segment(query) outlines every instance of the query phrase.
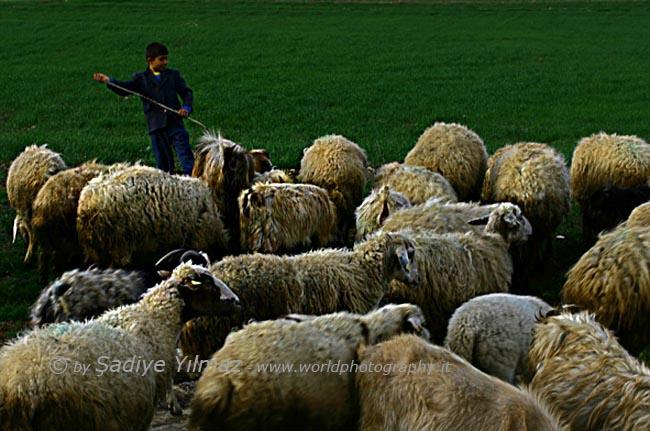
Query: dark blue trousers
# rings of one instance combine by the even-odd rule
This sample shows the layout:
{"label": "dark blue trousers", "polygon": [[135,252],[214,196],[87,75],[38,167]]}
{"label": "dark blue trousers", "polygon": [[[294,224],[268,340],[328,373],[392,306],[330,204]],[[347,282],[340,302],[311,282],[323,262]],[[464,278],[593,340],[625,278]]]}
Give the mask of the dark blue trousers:
{"label": "dark blue trousers", "polygon": [[150,137],[157,168],[172,174],[175,172],[175,164],[172,149],[173,146],[179,160],[184,174],[190,175],[192,171],[194,162],[194,158],[189,139],[189,134],[184,128],[173,125],[150,133]]}

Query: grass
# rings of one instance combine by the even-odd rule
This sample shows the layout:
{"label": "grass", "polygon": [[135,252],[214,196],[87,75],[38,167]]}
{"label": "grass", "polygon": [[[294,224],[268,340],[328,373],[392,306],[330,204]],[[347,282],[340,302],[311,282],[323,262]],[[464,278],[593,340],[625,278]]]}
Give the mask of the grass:
{"label": "grass", "polygon": [[[3,84],[0,88],[0,176],[4,185],[7,166],[28,144],[48,144],[72,166],[93,158],[106,163],[141,160],[154,164],[140,103],[136,98],[121,99],[90,79],[93,72],[103,72],[120,79],[128,79],[132,73],[145,68],[144,46],[155,39],[169,45],[171,66],[180,69],[195,93],[195,118],[248,148],[266,148],[277,166],[297,166],[304,148],[320,135],[339,133],[365,147],[374,165],[403,158],[422,132],[436,120],[465,124],[483,138],[489,151],[520,141],[547,142],[569,158],[578,139],[600,131],[649,137],[650,47],[638,41],[650,40],[650,3],[635,1],[596,2],[536,1],[399,2],[237,2],[161,0],[156,2],[71,0],[66,2],[0,1],[0,36],[3,41]],[[23,244],[10,244],[12,216],[4,189],[0,195],[0,322],[24,319],[28,307],[40,289],[33,270],[22,267]],[[547,298],[555,299],[566,270],[580,255],[576,208],[558,232],[567,238],[557,243],[555,256],[546,274],[535,281],[536,290]],[[190,123],[188,127],[193,143],[202,130]]]}

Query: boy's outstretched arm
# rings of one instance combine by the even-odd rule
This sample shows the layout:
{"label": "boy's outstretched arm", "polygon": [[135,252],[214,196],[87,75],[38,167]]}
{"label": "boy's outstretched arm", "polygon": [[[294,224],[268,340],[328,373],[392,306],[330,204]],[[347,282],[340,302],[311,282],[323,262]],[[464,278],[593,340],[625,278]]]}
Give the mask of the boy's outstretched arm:
{"label": "boy's outstretched arm", "polygon": [[98,82],[101,83],[108,83],[110,80],[110,78],[106,75],[102,73],[94,73],[93,75],[93,79]]}

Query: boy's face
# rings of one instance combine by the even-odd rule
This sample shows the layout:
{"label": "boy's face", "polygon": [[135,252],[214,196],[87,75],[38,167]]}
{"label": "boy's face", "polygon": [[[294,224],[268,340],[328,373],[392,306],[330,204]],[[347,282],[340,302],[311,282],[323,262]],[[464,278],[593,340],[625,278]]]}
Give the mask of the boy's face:
{"label": "boy's face", "polygon": [[154,58],[149,57],[147,60],[149,64],[149,68],[156,72],[160,72],[164,71],[167,67],[168,63],[168,55],[161,55]]}

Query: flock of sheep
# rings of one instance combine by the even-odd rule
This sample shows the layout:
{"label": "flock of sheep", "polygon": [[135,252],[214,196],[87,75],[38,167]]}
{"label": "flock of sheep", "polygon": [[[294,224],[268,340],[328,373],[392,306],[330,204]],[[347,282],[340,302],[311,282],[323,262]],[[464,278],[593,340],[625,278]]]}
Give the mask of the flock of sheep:
{"label": "flock of sheep", "polygon": [[[0,424],[12,430],[148,430],[158,402],[165,399],[173,415],[183,413],[172,388],[177,363],[237,364],[237,369],[209,366],[199,372],[188,425],[193,430],[565,430],[650,430],[650,370],[634,357],[650,342],[650,206],[650,144],[637,137],[601,133],[579,140],[569,167],[561,154],[546,144],[527,142],[504,146],[490,156],[480,136],[460,124],[436,123],[425,131],[403,161],[371,168],[363,148],[341,135],[322,136],[305,149],[298,171],[275,169],[266,150],[250,150],[208,131],[198,140],[192,177],[173,175],[139,164],[101,165],[93,160],[70,169],[58,154],[44,146],[28,146],[11,164],[7,180],[8,199],[16,212],[14,239],[19,233],[27,246],[25,263],[37,258],[42,282],[55,275],[31,308],[33,329],[0,347]],[[561,303],[552,306],[529,293],[527,282],[548,258],[557,229],[569,212],[572,198],[580,205],[585,253],[567,273]],[[96,364],[105,356],[118,363],[132,359],[161,366],[135,373],[117,369],[110,373],[77,373],[75,366]],[[347,364],[340,372],[295,372],[300,365]],[[294,365],[294,372],[259,372],[259,364]]]}

